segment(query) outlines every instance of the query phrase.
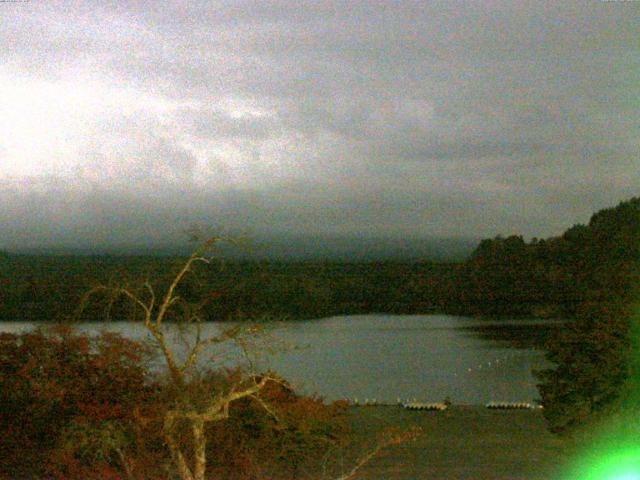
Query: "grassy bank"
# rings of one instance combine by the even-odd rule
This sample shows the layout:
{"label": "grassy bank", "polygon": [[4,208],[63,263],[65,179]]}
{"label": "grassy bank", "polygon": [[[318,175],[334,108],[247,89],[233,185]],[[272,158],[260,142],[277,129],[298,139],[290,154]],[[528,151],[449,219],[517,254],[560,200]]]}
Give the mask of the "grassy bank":
{"label": "grassy bank", "polygon": [[361,478],[381,479],[478,480],[552,480],[558,478],[558,470],[566,460],[562,442],[546,430],[541,412],[534,410],[491,410],[477,406],[454,406],[443,412],[411,411],[393,406],[383,407],[353,407],[349,409],[349,415],[356,437],[361,441],[375,437],[375,432],[391,427],[409,428],[414,425],[421,427],[423,432],[416,440],[391,448],[373,461],[363,469]]}

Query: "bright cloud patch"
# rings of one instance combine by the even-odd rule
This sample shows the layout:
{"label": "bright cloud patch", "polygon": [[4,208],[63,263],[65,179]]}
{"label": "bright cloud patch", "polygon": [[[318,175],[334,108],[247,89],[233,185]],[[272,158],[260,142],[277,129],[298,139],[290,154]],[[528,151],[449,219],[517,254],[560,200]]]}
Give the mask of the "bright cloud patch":
{"label": "bright cloud patch", "polygon": [[[80,2],[72,9],[57,1],[2,4],[0,34],[8,47],[0,50],[0,216],[15,226],[14,244],[48,219],[23,210],[44,189],[50,205],[84,205],[89,194],[115,232],[117,222],[136,225],[121,209],[108,205],[114,196],[139,201],[138,215],[169,225],[180,215],[186,222],[243,219],[246,223],[299,233],[368,232],[383,235],[489,236],[514,233],[542,237],[560,233],[570,222],[587,221],[591,212],[636,194],[640,179],[637,158],[640,119],[637,26],[640,2],[414,2],[364,2],[356,6],[324,1],[309,4],[292,1],[238,2],[166,2],[156,9],[147,2]],[[91,223],[88,211],[64,207],[68,227]],[[89,238],[86,227],[67,236]],[[64,184],[64,192],[50,188],[52,184]]]}

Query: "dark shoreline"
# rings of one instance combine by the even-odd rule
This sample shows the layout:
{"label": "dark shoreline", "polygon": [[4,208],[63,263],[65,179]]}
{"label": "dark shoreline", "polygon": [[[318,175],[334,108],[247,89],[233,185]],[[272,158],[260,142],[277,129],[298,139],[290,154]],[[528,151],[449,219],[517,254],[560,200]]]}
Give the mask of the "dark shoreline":
{"label": "dark shoreline", "polygon": [[[489,300],[470,288],[466,262],[404,261],[332,262],[286,262],[230,261],[223,264],[199,265],[196,275],[186,276],[177,293],[186,300],[197,303],[207,298],[203,308],[204,317],[211,320],[235,320],[266,315],[296,321],[340,315],[353,315],[374,313],[393,314],[436,314],[470,316],[493,320],[523,318],[567,318],[566,312],[571,311],[564,298],[524,295],[519,290],[514,298],[498,296]],[[150,279],[156,292],[163,291],[185,258],[144,256],[129,257],[113,256],[48,256],[10,255],[0,259],[0,282],[1,286],[0,319],[11,321],[15,318],[44,321],[67,318],[73,315],[84,294],[97,284],[141,286],[146,279]],[[87,305],[86,319],[104,317],[107,301],[96,297],[91,305]],[[112,318],[125,320],[132,314],[123,300],[110,305]]]}

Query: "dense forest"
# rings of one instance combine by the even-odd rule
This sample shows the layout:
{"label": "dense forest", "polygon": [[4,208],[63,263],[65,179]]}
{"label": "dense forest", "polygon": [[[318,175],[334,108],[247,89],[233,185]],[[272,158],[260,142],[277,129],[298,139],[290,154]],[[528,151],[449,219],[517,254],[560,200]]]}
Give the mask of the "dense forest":
{"label": "dense forest", "polygon": [[[373,313],[446,313],[482,316],[541,317],[573,318],[582,316],[597,306],[627,303],[638,278],[640,231],[640,198],[634,198],[615,207],[596,212],[587,225],[575,225],[557,237],[525,241],[521,235],[482,240],[467,260],[462,262],[333,262],[329,261],[263,262],[252,261],[212,262],[187,279],[180,291],[184,298],[206,302],[205,309],[210,320],[221,320],[268,316],[292,319],[305,319],[342,314]],[[165,284],[183,259],[169,256],[80,256],[12,255],[5,252],[0,258],[0,318],[4,320],[57,320],[72,315],[84,292],[98,283],[140,285],[146,280],[159,285]],[[123,306],[127,303],[106,299],[85,314],[96,318],[126,319],[133,313]]]}
{"label": "dense forest", "polygon": [[[539,392],[550,431],[560,434],[571,434],[621,415],[637,418],[637,402],[628,400],[637,397],[638,390],[636,385],[638,348],[637,327],[640,317],[638,306],[638,288],[640,281],[640,198],[634,198],[613,208],[603,210],[593,215],[587,226],[577,225],[568,230],[555,242],[559,252],[559,270],[565,277],[565,288],[573,297],[572,308],[567,311],[571,319],[558,334],[547,342],[547,357],[555,366],[537,373],[540,383]],[[632,435],[637,438],[637,429],[632,427]]]}
{"label": "dense forest", "polygon": [[461,308],[463,313],[550,316],[568,318],[581,317],[598,305],[618,305],[628,303],[638,282],[640,261],[640,198],[634,198],[613,208],[602,210],[594,214],[587,225],[574,225],[558,237],[525,242],[521,236],[499,237],[492,240],[484,240],[478,245],[471,258],[462,265],[452,287],[452,294],[446,297],[450,301],[449,310]]}

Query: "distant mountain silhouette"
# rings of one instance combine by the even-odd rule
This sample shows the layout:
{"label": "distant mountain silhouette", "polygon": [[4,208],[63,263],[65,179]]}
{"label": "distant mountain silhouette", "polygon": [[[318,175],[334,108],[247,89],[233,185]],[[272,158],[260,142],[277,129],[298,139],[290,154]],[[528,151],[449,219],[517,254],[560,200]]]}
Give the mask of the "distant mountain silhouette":
{"label": "distant mountain silhouette", "polygon": [[[216,253],[221,257],[230,259],[307,260],[352,261],[374,261],[383,260],[406,261],[431,260],[436,261],[462,261],[470,255],[478,243],[478,239],[466,238],[408,238],[311,235],[282,235],[273,234],[251,237],[244,241],[245,248],[221,244]],[[14,252],[28,254],[80,255],[182,255],[190,253],[194,245],[185,241],[181,244],[161,245],[96,245],[84,248],[60,247],[48,247],[24,249]]]}

